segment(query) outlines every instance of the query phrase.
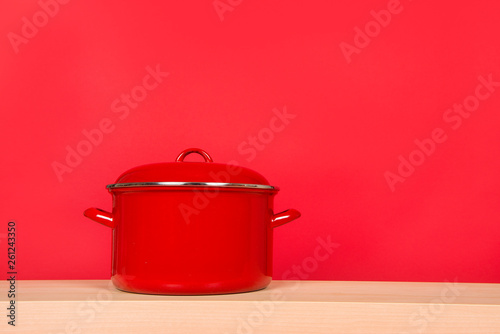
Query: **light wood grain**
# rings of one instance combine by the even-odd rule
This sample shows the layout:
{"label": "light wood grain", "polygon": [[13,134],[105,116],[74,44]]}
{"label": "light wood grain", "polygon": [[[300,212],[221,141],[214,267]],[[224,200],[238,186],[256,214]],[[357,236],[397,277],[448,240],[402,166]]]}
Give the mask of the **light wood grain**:
{"label": "light wood grain", "polygon": [[[208,296],[159,296],[127,293],[116,290],[108,281],[100,280],[70,281],[18,281],[16,297],[16,327],[8,326],[6,316],[1,316],[0,331],[22,333],[219,333],[385,333],[454,333],[500,333],[500,284],[370,282],[292,281],[275,281],[266,289],[251,293]],[[8,304],[7,293],[7,282],[0,282],[0,301],[4,315]]]}

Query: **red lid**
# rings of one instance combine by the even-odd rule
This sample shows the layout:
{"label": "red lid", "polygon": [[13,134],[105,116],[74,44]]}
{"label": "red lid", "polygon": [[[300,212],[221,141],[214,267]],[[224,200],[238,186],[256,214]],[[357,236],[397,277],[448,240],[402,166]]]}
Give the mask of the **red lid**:
{"label": "red lid", "polygon": [[[195,148],[189,148],[180,153],[175,162],[150,164],[136,167],[129,170],[120,175],[115,184],[107,185],[110,189],[127,187],[162,186],[209,186],[243,188],[274,189],[262,175],[252,170],[237,165],[236,162],[226,164],[218,163],[214,163],[212,159],[208,153],[201,149]],[[184,162],[184,158],[191,153],[198,153],[204,157],[205,162]]]}

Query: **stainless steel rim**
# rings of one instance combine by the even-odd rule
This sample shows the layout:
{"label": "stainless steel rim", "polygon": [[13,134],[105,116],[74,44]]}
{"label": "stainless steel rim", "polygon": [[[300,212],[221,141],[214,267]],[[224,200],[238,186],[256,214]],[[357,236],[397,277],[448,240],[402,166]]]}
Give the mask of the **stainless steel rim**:
{"label": "stainless steel rim", "polygon": [[229,183],[207,182],[141,182],[137,183],[119,183],[107,185],[108,189],[124,188],[145,187],[208,187],[231,188],[257,189],[268,190],[278,190],[278,188],[269,185],[251,184]]}

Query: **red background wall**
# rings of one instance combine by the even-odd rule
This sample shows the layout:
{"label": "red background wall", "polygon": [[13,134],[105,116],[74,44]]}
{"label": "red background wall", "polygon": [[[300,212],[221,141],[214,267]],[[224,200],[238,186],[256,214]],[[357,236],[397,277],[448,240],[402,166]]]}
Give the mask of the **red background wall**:
{"label": "red background wall", "polygon": [[[260,172],[282,189],[276,200],[276,209],[298,208],[304,217],[275,231],[275,278],[350,280],[380,280],[500,282],[500,87],[482,85],[478,77],[500,81],[499,5],[497,1],[459,2],[371,0],[334,2],[220,0],[226,4],[219,17],[212,1],[68,1],[57,8],[51,0],[31,1],[0,3],[0,89],[2,160],[0,236],[4,253],[8,219],[17,221],[18,279],[93,279],[110,277],[110,230],[83,217],[83,209],[94,206],[111,209],[111,199],[104,187],[130,167],[153,162],[172,161],[181,150],[193,146],[203,147],[218,162],[236,161]],[[274,116],[273,109],[284,110],[296,117],[251,156],[249,138],[263,132]],[[139,93],[149,66],[170,73],[132,109],[120,101],[122,94]],[[66,164],[67,147],[76,148],[89,152],[59,179],[53,169],[54,162]],[[109,131],[89,149],[82,131],[95,129],[103,121]],[[329,238],[336,245],[327,259],[314,257],[316,247]],[[395,180],[401,156],[416,163],[418,167],[401,166],[402,178]],[[465,102],[472,113],[447,110]],[[421,154],[415,140],[425,140],[428,155]],[[386,179],[386,171],[393,173],[393,190]],[[435,130],[439,144],[428,143]],[[39,13],[45,5],[52,16]],[[372,23],[375,14],[384,26]],[[4,273],[6,261],[0,261]]]}

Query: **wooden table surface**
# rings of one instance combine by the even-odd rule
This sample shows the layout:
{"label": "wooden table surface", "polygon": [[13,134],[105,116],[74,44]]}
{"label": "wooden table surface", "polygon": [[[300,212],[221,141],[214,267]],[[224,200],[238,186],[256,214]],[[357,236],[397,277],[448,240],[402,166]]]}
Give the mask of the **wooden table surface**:
{"label": "wooden table surface", "polygon": [[31,333],[192,333],[200,334],[211,333],[223,334],[228,333],[246,334],[257,333],[398,333],[447,333],[451,334],[468,333],[500,333],[500,284],[377,282],[298,281],[273,281],[268,288],[255,292],[239,294],[206,296],[165,296],[134,294],[118,291],[106,280],[34,281],[16,281],[16,327],[8,325],[8,281],[0,282],[0,302],[3,315],[0,319],[0,332]]}

